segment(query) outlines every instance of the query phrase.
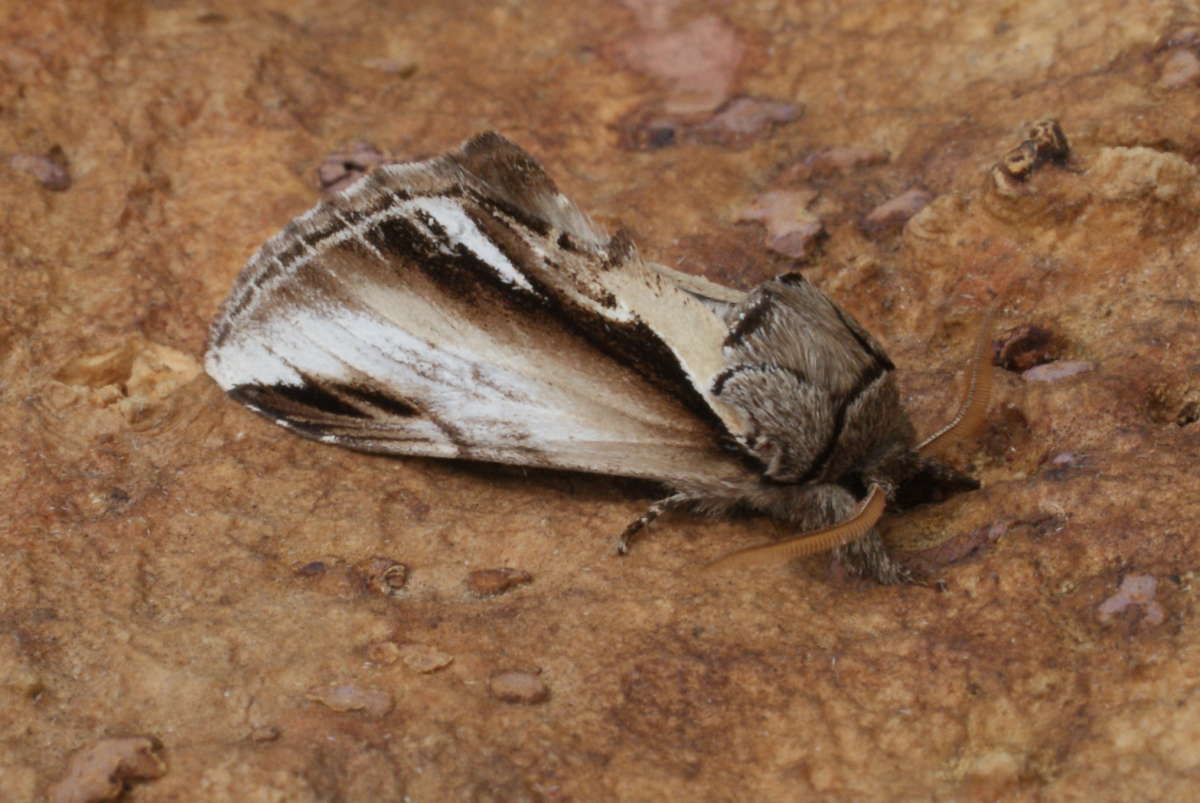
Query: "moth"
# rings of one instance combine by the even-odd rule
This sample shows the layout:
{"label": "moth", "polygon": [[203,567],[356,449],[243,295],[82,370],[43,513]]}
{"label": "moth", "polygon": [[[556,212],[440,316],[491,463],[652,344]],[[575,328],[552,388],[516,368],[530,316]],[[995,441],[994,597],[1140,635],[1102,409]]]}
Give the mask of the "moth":
{"label": "moth", "polygon": [[949,426],[920,444],[899,399],[893,363],[873,336],[805,277],[789,272],[745,293],[641,259],[625,231],[609,236],[562,194],[536,160],[501,134],[479,134],[454,152],[423,161],[385,165],[287,224],[249,260],[212,325],[204,367],[229,396],[299,436],[368,452],[463,459],[642,478],[670,489],[620,536],[619,552],[652,520],[670,510],[717,516],[739,511],[765,514],[796,528],[796,537],[734,552],[715,565],[732,566],[775,562],[834,548],[851,571],[888,583],[911,579],[888,551],[875,526],[885,510],[899,511],[979,484],[932,453],[974,428],[986,411],[990,341],[981,337],[963,405]]}

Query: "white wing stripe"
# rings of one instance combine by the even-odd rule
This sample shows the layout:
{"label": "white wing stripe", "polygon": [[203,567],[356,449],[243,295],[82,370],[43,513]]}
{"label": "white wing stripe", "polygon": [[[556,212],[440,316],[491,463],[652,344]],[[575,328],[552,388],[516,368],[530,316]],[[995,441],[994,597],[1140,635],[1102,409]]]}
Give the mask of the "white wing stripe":
{"label": "white wing stripe", "polygon": [[[460,201],[454,198],[435,196],[415,199],[398,205],[406,212],[420,210],[431,216],[444,230],[449,241],[463,245],[480,259],[493,268],[502,280],[530,292],[536,292],[525,277],[497,247],[494,243],[483,234],[463,209]],[[419,221],[418,215],[410,215],[411,219]],[[434,242],[439,239],[429,232]]]}

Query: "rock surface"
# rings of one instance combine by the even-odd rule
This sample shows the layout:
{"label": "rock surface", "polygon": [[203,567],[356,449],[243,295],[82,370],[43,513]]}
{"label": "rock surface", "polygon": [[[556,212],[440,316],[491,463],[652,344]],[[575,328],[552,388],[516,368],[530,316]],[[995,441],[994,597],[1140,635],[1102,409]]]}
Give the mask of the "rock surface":
{"label": "rock surface", "polygon": [[[904,0],[841,4],[598,2],[575,14],[554,3],[311,4],[50,3],[0,9],[0,280],[5,301],[0,316],[0,550],[0,788],[7,799],[33,800],[75,785],[80,750],[134,733],[161,748],[162,770],[128,777],[138,801],[818,799],[1188,799],[1200,772],[1200,637],[1192,584],[1200,561],[1197,457],[1200,453],[1200,200],[1196,14],[1172,2],[1032,0],[958,7]],[[708,577],[695,571],[708,560],[782,532],[768,521],[664,517],[626,559],[611,555],[612,540],[657,492],[625,481],[359,454],[295,438],[226,399],[200,370],[207,326],[242,264],[263,240],[317,201],[316,176],[327,158],[365,142],[396,158],[427,157],[489,127],[506,132],[542,160],[567,193],[609,227],[624,220],[647,257],[742,288],[799,266],[887,344],[918,428],[928,433],[948,416],[981,310],[998,295],[1001,332],[1032,323],[1055,332],[1055,361],[1092,367],[1058,381],[1030,381],[1000,369],[988,429],[955,458],[983,478],[983,490],[887,522],[889,541],[906,544],[942,587],[877,587],[831,575],[824,557],[781,569]],[[762,227],[735,221],[790,166],[820,152],[888,154],[842,170],[806,171],[825,236],[797,262],[765,247]],[[620,123],[641,108],[703,122],[736,97],[766,98],[804,112],[749,140],[661,141],[651,150],[622,150]],[[462,586],[472,566],[519,566],[538,579],[515,593],[482,599]],[[493,696],[491,678],[514,667],[538,667],[548,699],[518,706]],[[869,236],[859,227],[866,214],[915,186],[933,199],[906,222]],[[384,594],[353,569],[381,555],[404,563],[408,582]],[[414,671],[381,643],[431,645],[454,660],[433,672]],[[1030,143],[1029,123],[1059,119],[1070,154],[1048,159]],[[363,710],[340,711],[305,696],[329,688],[371,691]]]}

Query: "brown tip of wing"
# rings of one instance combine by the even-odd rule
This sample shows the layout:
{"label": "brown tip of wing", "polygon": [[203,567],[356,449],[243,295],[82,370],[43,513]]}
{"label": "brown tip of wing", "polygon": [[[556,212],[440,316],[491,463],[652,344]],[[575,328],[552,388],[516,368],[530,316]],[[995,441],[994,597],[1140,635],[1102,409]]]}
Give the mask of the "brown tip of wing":
{"label": "brown tip of wing", "polygon": [[803,534],[787,540],[744,549],[728,554],[705,567],[706,571],[766,565],[777,565],[790,560],[822,552],[841,546],[865,535],[878,521],[883,514],[886,502],[885,495],[879,485],[872,485],[866,501],[855,516],[831,527]]}
{"label": "brown tip of wing", "polygon": [[948,424],[921,443],[916,450],[924,454],[933,454],[943,451],[954,443],[969,437],[977,432],[985,417],[991,396],[993,371],[992,352],[992,333],[998,307],[993,306],[984,316],[969,371],[966,391],[957,413]]}
{"label": "brown tip of wing", "polygon": [[465,143],[457,154],[451,155],[465,170],[486,182],[493,192],[524,209],[530,205],[542,202],[543,198],[556,195],[557,189],[554,182],[535,159],[522,148],[497,132],[489,131],[477,135]]}

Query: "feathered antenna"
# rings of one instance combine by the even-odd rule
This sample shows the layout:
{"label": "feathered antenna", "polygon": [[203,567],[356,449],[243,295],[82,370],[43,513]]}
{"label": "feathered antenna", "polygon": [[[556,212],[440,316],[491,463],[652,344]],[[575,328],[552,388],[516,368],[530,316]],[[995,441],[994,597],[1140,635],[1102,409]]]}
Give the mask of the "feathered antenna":
{"label": "feathered antenna", "polygon": [[728,554],[706,566],[705,571],[766,565],[777,565],[796,558],[804,557],[833,549],[862,537],[878,522],[884,512],[886,497],[879,485],[873,484],[859,512],[849,519],[827,528],[802,534],[786,540],[743,549]]}
{"label": "feathered antenna", "polygon": [[970,367],[966,392],[958,411],[948,424],[927,438],[916,449],[923,454],[931,454],[945,451],[949,446],[974,434],[984,420],[991,396],[993,368],[992,359],[992,331],[998,307],[994,306],[985,314]]}

